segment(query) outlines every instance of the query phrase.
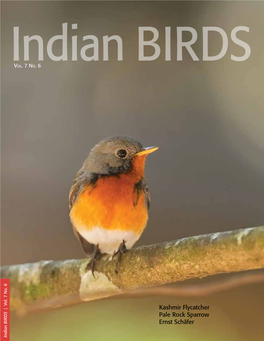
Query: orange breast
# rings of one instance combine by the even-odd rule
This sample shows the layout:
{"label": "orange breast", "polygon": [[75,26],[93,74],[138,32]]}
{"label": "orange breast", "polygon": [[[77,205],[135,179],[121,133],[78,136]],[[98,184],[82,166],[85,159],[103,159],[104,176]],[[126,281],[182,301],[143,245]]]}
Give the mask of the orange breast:
{"label": "orange breast", "polygon": [[148,215],[147,209],[145,203],[145,196],[143,191],[138,194],[134,187],[137,180],[133,174],[120,174],[119,177],[115,176],[105,177],[99,178],[95,186],[93,185],[88,186],[79,196],[72,209],[70,215],[71,221],[77,230],[85,228],[86,230],[90,230],[95,227],[102,227],[109,230],[118,229],[125,231],[132,231],[137,234],[140,235],[146,226]]}

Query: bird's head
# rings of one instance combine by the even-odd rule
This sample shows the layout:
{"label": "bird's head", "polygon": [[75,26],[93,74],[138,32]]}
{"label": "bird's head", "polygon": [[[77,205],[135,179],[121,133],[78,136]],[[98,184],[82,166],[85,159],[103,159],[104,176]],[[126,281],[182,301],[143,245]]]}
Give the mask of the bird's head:
{"label": "bird's head", "polygon": [[122,173],[126,173],[131,171],[139,173],[143,172],[142,177],[144,174],[144,169],[145,159],[147,155],[157,150],[159,147],[144,147],[141,143],[136,140],[132,138],[121,136],[114,136],[103,140],[96,145],[91,151],[87,159],[84,164],[84,168],[91,173],[106,175],[116,175]]}

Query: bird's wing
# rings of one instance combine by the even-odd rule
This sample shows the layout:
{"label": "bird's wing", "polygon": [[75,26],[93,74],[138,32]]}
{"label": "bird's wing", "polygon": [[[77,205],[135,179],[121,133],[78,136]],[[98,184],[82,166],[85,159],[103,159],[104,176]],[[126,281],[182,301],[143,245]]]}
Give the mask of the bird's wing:
{"label": "bird's wing", "polygon": [[148,189],[148,185],[146,180],[145,177],[142,181],[142,186],[145,196],[145,200],[147,208],[148,210],[150,207],[150,194]]}
{"label": "bird's wing", "polygon": [[[71,209],[76,201],[80,193],[88,186],[95,183],[97,178],[94,174],[89,173],[82,168],[77,172],[77,173],[74,180],[70,190],[69,197],[69,207],[71,211]],[[90,243],[84,239],[76,229],[73,225],[73,230],[75,235],[79,241],[82,246],[85,253],[88,256],[92,255],[94,251],[96,246],[95,245]]]}
{"label": "bird's wing", "polygon": [[95,174],[88,173],[84,168],[81,168],[77,173],[75,177],[69,193],[69,207],[71,211],[71,209],[79,195],[84,189],[86,187],[96,182],[97,178]]}

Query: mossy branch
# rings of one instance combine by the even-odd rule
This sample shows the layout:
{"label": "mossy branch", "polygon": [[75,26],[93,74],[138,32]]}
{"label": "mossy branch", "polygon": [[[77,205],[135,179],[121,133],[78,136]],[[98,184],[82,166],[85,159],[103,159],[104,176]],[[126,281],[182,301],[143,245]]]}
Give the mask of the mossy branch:
{"label": "mossy branch", "polygon": [[264,268],[264,227],[256,227],[225,232],[196,236],[159,244],[135,248],[124,254],[117,275],[116,270],[116,261],[110,256],[103,256],[97,264],[94,278],[90,270],[86,272],[85,268],[90,259],[58,261],[42,261],[35,263],[1,267],[1,278],[10,278],[10,301],[11,309],[21,313],[36,309],[52,308],[106,297],[125,293],[134,289],[140,289],[195,278],[200,278],[215,274],[235,272]]}

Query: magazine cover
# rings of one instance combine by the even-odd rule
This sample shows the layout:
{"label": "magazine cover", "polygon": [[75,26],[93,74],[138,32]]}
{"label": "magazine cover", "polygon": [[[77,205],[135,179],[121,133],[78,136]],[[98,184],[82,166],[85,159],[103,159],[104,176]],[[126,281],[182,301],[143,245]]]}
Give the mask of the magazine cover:
{"label": "magazine cover", "polygon": [[1,341],[99,341],[103,340],[212,341],[259,341],[264,339],[263,309],[264,299],[264,87],[264,1],[13,1],[1,1],[1,268]]}

